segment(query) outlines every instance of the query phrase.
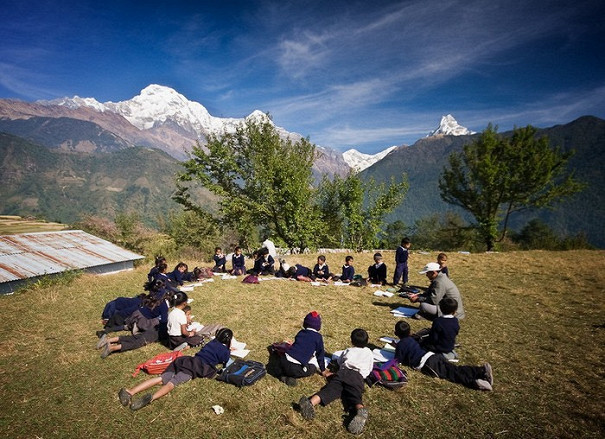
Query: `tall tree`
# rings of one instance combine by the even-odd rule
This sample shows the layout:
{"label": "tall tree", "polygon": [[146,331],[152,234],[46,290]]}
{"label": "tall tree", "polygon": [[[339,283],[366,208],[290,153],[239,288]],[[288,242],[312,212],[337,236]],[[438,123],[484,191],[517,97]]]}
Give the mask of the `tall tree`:
{"label": "tall tree", "polygon": [[[516,128],[510,138],[504,138],[497,133],[497,129],[490,124],[477,140],[463,148],[462,153],[454,153],[449,156],[449,166],[445,167],[440,177],[439,184],[442,200],[461,207],[473,215],[476,221],[476,225],[489,252],[494,248],[495,243],[503,239],[506,234],[509,217],[512,213],[531,208],[551,207],[557,201],[582,189],[583,185],[574,179],[573,173],[567,173],[566,164],[574,151],[563,153],[559,147],[551,148],[547,136],[537,138],[535,127]],[[502,225],[500,237],[498,239],[498,227]]]}
{"label": "tall tree", "polygon": [[221,221],[242,233],[254,227],[262,226],[274,233],[289,247],[306,247],[314,244],[318,222],[318,215],[313,203],[312,172],[311,168],[315,157],[315,146],[306,139],[295,141],[281,139],[269,117],[263,120],[251,121],[239,126],[234,133],[209,137],[207,145],[194,147],[190,159],[184,162],[185,171],[179,175],[175,200],[190,210],[203,211],[203,207],[192,202],[188,190],[191,183],[198,182],[221,197],[220,206]]}
{"label": "tall tree", "polygon": [[378,241],[378,235],[384,222],[384,217],[402,202],[408,190],[407,180],[404,175],[399,183],[392,177],[388,184],[384,183],[377,185],[373,179],[363,182],[357,174],[350,173],[346,178],[335,176],[332,181],[324,180],[319,190],[320,209],[322,213],[323,222],[327,225],[326,229],[331,231],[332,236],[340,236],[340,245],[360,251],[365,249],[374,247]]}

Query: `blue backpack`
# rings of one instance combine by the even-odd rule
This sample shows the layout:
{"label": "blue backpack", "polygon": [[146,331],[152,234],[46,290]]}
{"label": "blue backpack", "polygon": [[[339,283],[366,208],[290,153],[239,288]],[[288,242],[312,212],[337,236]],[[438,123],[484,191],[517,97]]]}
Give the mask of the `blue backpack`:
{"label": "blue backpack", "polygon": [[240,387],[252,385],[266,375],[266,369],[263,363],[251,360],[236,359],[229,365],[223,369],[216,379]]}

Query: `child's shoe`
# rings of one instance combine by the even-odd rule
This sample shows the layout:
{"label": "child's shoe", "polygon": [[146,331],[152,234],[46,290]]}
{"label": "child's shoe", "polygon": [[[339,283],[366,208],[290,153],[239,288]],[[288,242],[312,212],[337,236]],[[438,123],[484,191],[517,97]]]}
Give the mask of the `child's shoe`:
{"label": "child's shoe", "polygon": [[475,382],[479,390],[490,391],[494,390],[493,389],[491,385],[488,381],[481,379],[476,379]]}
{"label": "child's shoe", "polygon": [[302,417],[306,420],[310,420],[314,418],[314,408],[312,404],[309,399],[303,396],[299,401],[300,410]]}
{"label": "child's shoe", "polygon": [[458,356],[456,352],[455,351],[451,351],[451,352],[441,354],[450,362],[455,363],[459,362]]}
{"label": "child's shoe", "polygon": [[489,363],[485,363],[483,366],[485,370],[485,374],[486,380],[487,381],[489,382],[490,386],[493,386],[493,374],[491,365]]}
{"label": "child's shoe", "polygon": [[105,346],[108,342],[108,340],[107,342],[108,337],[106,333],[103,333],[100,337],[96,346],[96,349],[100,349]]}
{"label": "child's shoe", "polygon": [[349,424],[347,428],[350,433],[355,434],[361,434],[367,421],[368,417],[368,411],[365,407],[361,407],[363,408],[358,409],[356,414]]}
{"label": "child's shoe", "polygon": [[130,405],[132,396],[125,388],[121,388],[118,393],[118,396],[121,404],[126,407]]}
{"label": "child's shoe", "polygon": [[133,402],[130,407],[132,411],[138,410],[150,404],[152,400],[152,395],[153,394],[149,393],[139,399]]}
{"label": "child's shoe", "polygon": [[104,359],[109,356],[112,352],[110,347],[111,345],[110,343],[106,343],[104,346],[103,352],[100,355],[102,359]]}

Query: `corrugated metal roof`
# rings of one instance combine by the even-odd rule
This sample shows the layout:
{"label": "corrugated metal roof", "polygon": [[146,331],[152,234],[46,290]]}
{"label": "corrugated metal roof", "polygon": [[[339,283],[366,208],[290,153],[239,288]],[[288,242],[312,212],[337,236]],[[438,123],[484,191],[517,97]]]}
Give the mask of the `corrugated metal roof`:
{"label": "corrugated metal roof", "polygon": [[80,230],[30,233],[0,236],[0,283],[9,282],[43,275],[60,273],[68,270],[83,269],[115,263],[140,259],[144,257]]}

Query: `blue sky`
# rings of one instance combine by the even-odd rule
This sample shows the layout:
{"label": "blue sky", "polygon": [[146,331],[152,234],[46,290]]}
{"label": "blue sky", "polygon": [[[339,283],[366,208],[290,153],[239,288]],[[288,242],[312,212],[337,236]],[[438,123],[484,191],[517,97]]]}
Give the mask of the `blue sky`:
{"label": "blue sky", "polygon": [[392,145],[410,144],[436,128],[442,115],[452,113],[461,125],[480,132],[491,121],[502,131],[529,124],[542,128],[571,121],[586,114],[605,117],[605,2],[601,0],[524,0],[296,1],[152,1],[47,1],[3,0],[0,10],[0,98],[14,98],[29,101],[67,96],[93,97],[102,102],[128,100],[152,83],[166,85],[204,106],[216,117],[244,117],[256,109],[270,113],[277,125],[310,137],[311,142],[344,150],[353,147],[370,154]]}

